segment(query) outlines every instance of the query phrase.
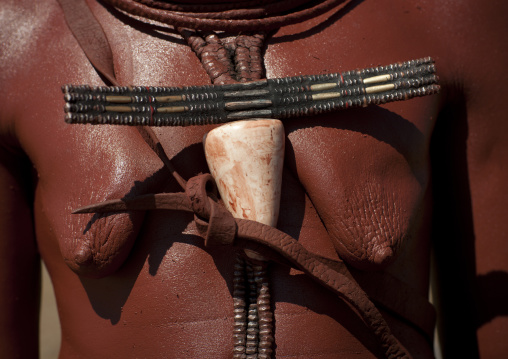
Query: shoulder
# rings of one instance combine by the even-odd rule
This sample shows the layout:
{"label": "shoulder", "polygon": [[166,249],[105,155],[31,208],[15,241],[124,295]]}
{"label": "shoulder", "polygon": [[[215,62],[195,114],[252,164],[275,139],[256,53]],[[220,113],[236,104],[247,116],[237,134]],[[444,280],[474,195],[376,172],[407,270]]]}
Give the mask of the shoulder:
{"label": "shoulder", "polygon": [[0,142],[13,142],[31,157],[29,148],[38,131],[59,122],[62,114],[47,113],[47,109],[54,108],[61,109],[63,105],[60,87],[67,83],[80,83],[79,79],[97,77],[77,42],[68,28],[61,8],[57,0],[2,0],[0,6],[0,82]]}
{"label": "shoulder", "polygon": [[[0,41],[2,49],[0,53],[0,65],[2,69],[1,75],[3,81],[17,75],[20,68],[24,68],[37,60],[38,51],[52,37],[56,34],[59,28],[57,23],[61,17],[61,10],[56,0],[26,1],[4,0],[0,6],[0,25],[2,29],[0,33]],[[53,42],[59,39],[53,38]]]}
{"label": "shoulder", "polygon": [[0,121],[0,132],[2,136],[14,126],[12,122],[19,116],[19,102],[23,94],[35,83],[41,81],[44,73],[44,69],[40,61],[46,57],[52,46],[59,44],[61,39],[58,34],[63,28],[64,23],[61,14],[61,10],[56,0],[29,1],[25,0],[3,0],[0,5],[0,59]]}
{"label": "shoulder", "polygon": [[465,91],[472,94],[480,92],[487,94],[482,88],[500,76],[505,76],[502,70],[508,61],[508,48],[505,44],[508,27],[506,20],[506,14],[508,10],[508,2],[502,1],[479,2],[470,0],[464,1],[432,1],[424,2],[422,19],[425,23],[425,31],[427,39],[432,42],[439,55],[438,61],[442,71],[448,73],[444,80],[451,81]]}

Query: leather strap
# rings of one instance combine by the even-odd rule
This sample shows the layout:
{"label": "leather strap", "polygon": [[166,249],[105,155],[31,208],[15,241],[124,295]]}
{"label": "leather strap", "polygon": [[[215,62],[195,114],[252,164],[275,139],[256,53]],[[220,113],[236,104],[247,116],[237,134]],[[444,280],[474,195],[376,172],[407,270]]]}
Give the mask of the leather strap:
{"label": "leather strap", "polygon": [[[347,267],[343,261],[335,261],[309,252],[296,240],[278,229],[245,219],[235,219],[217,199],[217,192],[214,179],[207,173],[189,179],[186,193],[171,193],[149,194],[130,199],[111,200],[77,209],[74,213],[102,213],[141,210],[181,210],[194,213],[197,227],[207,246],[224,245],[232,244],[243,249],[250,249],[273,261],[300,269],[317,282],[331,290],[361,313],[371,313],[361,315],[366,324],[371,324],[369,315],[377,311],[365,293],[369,293],[372,300],[388,311],[403,319],[418,330],[431,342],[435,323],[435,310],[429,302],[412,288],[386,273],[372,272],[363,272]],[[385,288],[390,288],[389,293]]]}
{"label": "leather strap", "polygon": [[109,43],[103,29],[90,10],[85,0],[58,0],[59,3],[64,13],[66,23],[87,57],[99,74],[101,74],[111,85],[120,86],[115,76],[113,56]]}

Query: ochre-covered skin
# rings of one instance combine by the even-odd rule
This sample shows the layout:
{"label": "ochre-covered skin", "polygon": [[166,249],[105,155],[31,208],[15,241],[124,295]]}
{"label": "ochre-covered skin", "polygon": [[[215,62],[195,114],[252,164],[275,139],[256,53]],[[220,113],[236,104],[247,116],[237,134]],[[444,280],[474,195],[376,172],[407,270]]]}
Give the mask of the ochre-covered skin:
{"label": "ochre-covered skin", "polygon": [[[508,278],[507,211],[508,155],[508,123],[503,102],[507,97],[506,1],[354,1],[342,8],[298,25],[282,28],[269,40],[264,59],[267,77],[330,73],[432,56],[436,61],[442,94],[382,106],[350,110],[326,116],[285,121],[286,155],[278,228],[294,236],[311,251],[332,258],[339,256],[357,268],[386,271],[427,296],[431,245],[435,244],[443,315],[440,323],[445,353],[454,357],[500,358],[508,354],[506,304]],[[189,213],[165,211],[119,214],[103,217],[70,213],[78,207],[111,199],[153,192],[182,190],[135,128],[76,126],[64,124],[61,84],[103,84],[67,28],[60,8],[54,0],[29,1],[7,0],[0,5],[0,279],[0,357],[34,357],[37,351],[38,255],[44,260],[53,279],[62,327],[61,358],[228,358],[232,356],[232,271],[235,254],[230,247],[205,249]],[[356,315],[331,293],[297,271],[274,263],[271,272],[277,358],[369,358],[378,355],[375,342]],[[122,84],[176,86],[208,84],[208,76],[181,37],[164,28],[145,25],[89,0],[112,45],[117,78]],[[154,129],[171,160],[184,179],[207,171],[201,139],[211,127]],[[433,350],[422,334],[395,316],[384,312],[394,334],[415,358],[431,358]]]}

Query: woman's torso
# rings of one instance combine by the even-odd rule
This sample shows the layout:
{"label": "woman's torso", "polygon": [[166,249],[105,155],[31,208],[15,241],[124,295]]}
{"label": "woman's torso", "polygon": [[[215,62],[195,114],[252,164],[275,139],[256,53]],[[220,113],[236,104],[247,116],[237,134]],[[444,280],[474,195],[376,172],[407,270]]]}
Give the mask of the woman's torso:
{"label": "woman's torso", "polygon": [[[134,128],[73,126],[63,123],[63,103],[58,88],[65,83],[100,84],[100,80],[71,36],[57,10],[47,18],[54,28],[38,41],[41,82],[27,89],[40,95],[27,105],[25,120],[18,127],[38,175],[35,202],[36,232],[41,253],[55,285],[63,336],[61,357],[231,357],[233,344],[232,277],[235,253],[230,247],[205,248],[188,213],[169,211],[116,215],[97,220],[87,215],[71,215],[73,208],[132,194],[181,190]],[[296,238],[310,250],[326,257],[337,258],[332,241],[346,240],[352,253],[379,265],[390,253],[381,249],[389,241],[404,243],[394,263],[379,267],[426,295],[428,277],[429,215],[430,205],[428,148],[438,108],[439,95],[384,106],[349,110],[324,116],[285,121],[287,140],[279,228]],[[412,9],[361,2],[298,25],[282,29],[269,39],[265,55],[266,76],[273,77],[340,72],[438,54],[418,28],[422,21]],[[362,321],[342,301],[298,271],[272,263],[270,277],[275,321],[275,352],[278,357],[326,358],[350,356],[369,357],[377,350]],[[116,74],[121,84],[173,86],[200,85],[209,81],[197,58],[177,35],[137,24],[129,26],[130,19],[90,2],[110,41],[115,59]],[[176,169],[185,179],[207,171],[200,139],[213,127],[209,127],[159,128],[154,130]],[[125,247],[133,246],[120,268],[103,279],[91,279],[73,273],[62,258],[86,268],[86,240],[92,241],[87,250],[105,252],[101,258],[106,262]],[[395,335],[418,357],[429,357],[430,348],[424,337],[413,328],[385,313]],[[384,20],[397,14],[398,25]]]}

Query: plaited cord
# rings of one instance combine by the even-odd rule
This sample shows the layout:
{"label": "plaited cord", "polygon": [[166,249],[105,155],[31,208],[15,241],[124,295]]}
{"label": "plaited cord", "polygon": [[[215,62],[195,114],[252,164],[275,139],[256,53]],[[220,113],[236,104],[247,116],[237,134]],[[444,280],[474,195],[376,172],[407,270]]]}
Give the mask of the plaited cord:
{"label": "plaited cord", "polygon": [[[304,2],[298,0],[294,2],[284,1],[285,6],[280,8],[273,4],[265,7],[259,7],[212,12],[201,12],[197,7],[198,12],[186,11],[176,11],[164,8],[163,2],[157,1],[115,0],[101,0],[129,14],[146,18],[176,27],[182,27],[200,30],[213,31],[225,31],[231,33],[247,32],[262,29],[266,31],[301,22],[320,15],[345,2],[347,0],[325,0],[321,2],[309,1]],[[310,5],[300,10],[296,5],[303,4]],[[233,2],[232,7],[238,8]],[[209,6],[202,9],[210,10]]]}
{"label": "plaited cord", "polygon": [[178,30],[201,61],[204,68],[212,81],[213,84],[229,84],[239,82],[245,82],[258,80],[264,77],[262,52],[266,35],[261,33],[250,35],[239,35],[228,41],[223,41],[215,32],[200,32],[183,28],[178,28]]}
{"label": "plaited cord", "polygon": [[[261,262],[255,262],[239,251],[234,268],[233,299],[234,322],[233,335],[233,355],[235,359],[270,359],[273,350],[272,345],[274,341],[273,330],[273,315],[270,303],[267,263]],[[266,37],[263,33],[237,35],[220,37],[216,32],[194,30],[178,27],[178,31],[197,56],[214,85],[219,85],[258,80],[264,77],[262,52]]]}
{"label": "plaited cord", "polygon": [[234,317],[234,329],[233,334],[234,344],[233,359],[249,358],[266,359],[270,358],[273,351],[272,346],[274,341],[273,332],[273,316],[270,304],[270,295],[267,274],[268,262],[260,262],[254,263],[250,260],[246,259],[242,256],[237,256],[234,268],[233,291]]}

